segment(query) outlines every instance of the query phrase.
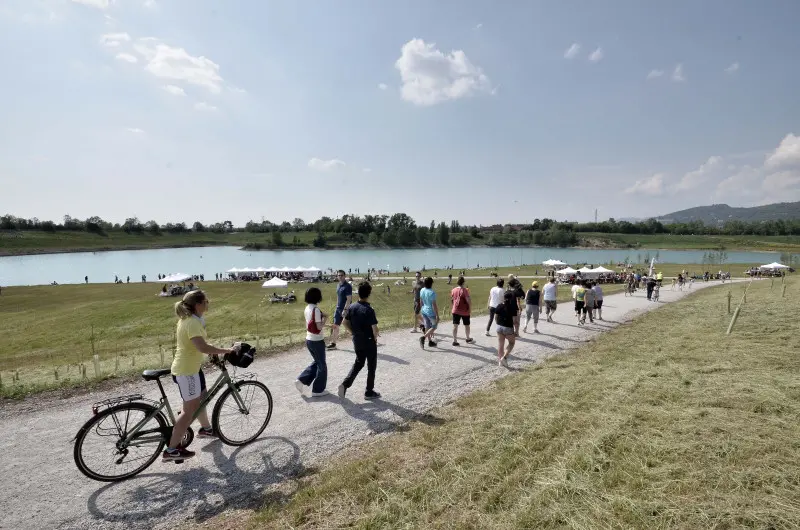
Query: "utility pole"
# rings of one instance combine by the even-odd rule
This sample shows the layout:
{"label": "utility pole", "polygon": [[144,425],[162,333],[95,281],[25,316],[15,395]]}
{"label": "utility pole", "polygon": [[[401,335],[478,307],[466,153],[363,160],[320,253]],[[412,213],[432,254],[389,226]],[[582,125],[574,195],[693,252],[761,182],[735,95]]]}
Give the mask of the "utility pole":
{"label": "utility pole", "polygon": [[598,211],[599,210],[595,209],[594,222],[597,223],[598,219]]}

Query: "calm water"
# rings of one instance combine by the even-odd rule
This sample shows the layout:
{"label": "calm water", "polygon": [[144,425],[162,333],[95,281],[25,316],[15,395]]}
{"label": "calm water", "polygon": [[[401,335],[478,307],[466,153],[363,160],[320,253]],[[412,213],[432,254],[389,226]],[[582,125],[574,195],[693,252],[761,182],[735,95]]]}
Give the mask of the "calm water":
{"label": "calm water", "polygon": [[[370,267],[398,270],[405,266],[415,269],[426,267],[430,269],[451,266],[462,268],[480,266],[510,266],[522,264],[538,264],[550,258],[559,259],[571,264],[587,262],[592,264],[629,261],[639,262],[649,255],[664,263],[702,263],[704,251],[612,250],[540,248],[480,248],[396,250],[242,251],[235,247],[200,247],[194,248],[75,253],[11,257],[0,257],[0,285],[31,285],[57,283],[81,283],[87,274],[91,283],[113,282],[116,274],[124,281],[128,275],[133,282],[140,281],[143,273],[152,282],[159,273],[166,274],[175,273],[204,274],[206,278],[214,278],[214,274],[235,267],[307,267],[355,269],[365,270]],[[772,252],[732,252],[728,253],[728,263],[768,263],[779,259],[780,254]]]}

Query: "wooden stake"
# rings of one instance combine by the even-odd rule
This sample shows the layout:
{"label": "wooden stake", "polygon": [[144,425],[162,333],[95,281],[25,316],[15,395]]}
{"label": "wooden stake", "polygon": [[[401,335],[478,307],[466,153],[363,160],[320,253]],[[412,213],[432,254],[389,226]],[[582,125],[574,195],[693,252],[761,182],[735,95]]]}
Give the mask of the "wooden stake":
{"label": "wooden stake", "polygon": [[785,296],[786,289],[786,285],[784,284],[782,287],[782,298],[786,297]]}
{"label": "wooden stake", "polygon": [[729,289],[729,291],[727,295],[727,314],[731,314],[731,302],[732,294]]}
{"label": "wooden stake", "polygon": [[727,335],[731,334],[731,332],[736,322],[740,312],[740,307],[742,306],[738,306],[735,310],[732,318],[726,333]]}
{"label": "wooden stake", "polygon": [[59,381],[59,375],[58,368],[56,365],[54,368],[54,377],[55,381]]}
{"label": "wooden stake", "polygon": [[95,376],[95,378],[100,378],[101,376],[101,370],[99,361],[99,357],[96,353],[93,356],[93,361]]}

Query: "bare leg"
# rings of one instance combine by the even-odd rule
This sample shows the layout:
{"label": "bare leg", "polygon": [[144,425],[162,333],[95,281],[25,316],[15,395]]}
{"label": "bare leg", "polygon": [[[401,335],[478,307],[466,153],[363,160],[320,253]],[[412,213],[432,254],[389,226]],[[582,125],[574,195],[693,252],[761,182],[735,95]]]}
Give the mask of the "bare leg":
{"label": "bare leg", "polygon": [[465,332],[466,340],[470,341],[470,326],[465,325],[464,328]]}
{"label": "bare leg", "polygon": [[459,325],[458,324],[454,324],[453,327],[453,332],[452,334],[453,338],[453,342],[457,342],[457,333]]}
{"label": "bare leg", "polygon": [[498,362],[503,361],[501,360],[505,357],[504,352],[504,347],[505,335],[500,333],[497,334],[498,342]]}
{"label": "bare leg", "polygon": [[[183,402],[183,409],[176,420],[168,447],[174,449],[178,447],[192,421],[192,417],[197,410],[202,399],[202,396],[195,399]],[[206,414],[206,416],[206,422],[208,419]]]}
{"label": "bare leg", "polygon": [[331,343],[334,344],[336,343],[339,335],[340,326],[336,325],[332,325],[331,339]]}
{"label": "bare leg", "polygon": [[515,338],[513,335],[508,337],[508,345],[506,348],[504,357],[508,357],[513,349],[515,345]]}

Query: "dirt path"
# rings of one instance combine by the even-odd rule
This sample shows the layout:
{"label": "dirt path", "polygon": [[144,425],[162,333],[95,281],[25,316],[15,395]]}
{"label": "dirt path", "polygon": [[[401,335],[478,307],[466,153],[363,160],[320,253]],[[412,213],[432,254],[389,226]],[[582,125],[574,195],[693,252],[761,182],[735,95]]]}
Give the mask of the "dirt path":
{"label": "dirt path", "polygon": [[[59,401],[35,399],[5,408],[0,420],[3,494],[0,498],[0,528],[18,529],[65,528],[168,528],[183,520],[202,521],[227,509],[256,507],[261,503],[260,490],[319,464],[341,449],[396,426],[533,363],[574,348],[595,336],[658,306],[679,299],[696,290],[719,283],[707,283],[682,292],[663,287],[659,304],[648,302],[641,290],[631,298],[621,294],[605,297],[604,320],[578,327],[569,304],[560,304],[555,324],[540,323],[541,335],[525,334],[518,342],[508,369],[496,366],[496,338],[483,336],[488,317],[473,318],[474,345],[451,346],[451,323],[441,324],[439,348],[420,349],[417,335],[404,330],[384,334],[380,348],[376,388],[384,395],[380,401],[363,401],[364,370],[343,403],[335,396],[336,388],[346,374],[353,359],[351,343],[342,342],[338,351],[328,353],[329,373],[328,389],[335,395],[312,401],[299,395],[292,382],[311,358],[303,348],[254,363],[247,371],[255,371],[274,395],[273,419],[260,439],[245,447],[233,448],[216,441],[196,440],[192,446],[198,456],[179,466],[158,461],[133,480],[112,484],[97,483],[81,475],[73,463],[71,441],[80,426],[91,416],[90,404],[104,398],[138,392],[155,399],[158,391],[153,384],[143,382]],[[169,383],[170,399],[178,403],[177,388]],[[213,315],[208,323],[213,337]]]}

